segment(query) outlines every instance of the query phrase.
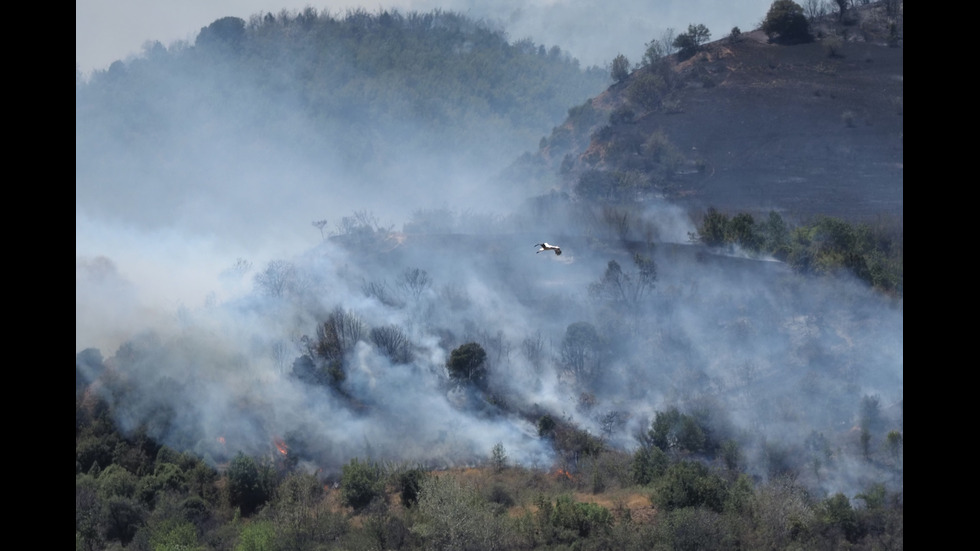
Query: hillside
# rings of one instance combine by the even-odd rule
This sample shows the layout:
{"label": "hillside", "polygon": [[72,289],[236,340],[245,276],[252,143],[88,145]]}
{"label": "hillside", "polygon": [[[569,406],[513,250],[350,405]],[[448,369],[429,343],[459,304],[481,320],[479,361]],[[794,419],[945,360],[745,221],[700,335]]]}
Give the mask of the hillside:
{"label": "hillside", "polygon": [[888,17],[883,2],[854,8],[843,23],[834,13],[812,22],[813,42],[789,45],[772,42],[760,29],[733,36],[726,31],[711,34],[723,37],[703,45],[696,54],[683,60],[678,54],[634,70],[629,76],[578,109],[544,141],[535,159],[524,158],[524,164],[540,174],[544,165],[561,190],[575,191],[584,174],[631,175],[626,197],[613,196],[612,200],[651,200],[661,197],[696,212],[712,206],[724,211],[765,214],[774,209],[793,221],[804,221],[816,215],[839,216],[856,222],[883,217],[901,218],[903,210],[903,64],[902,17]]}
{"label": "hillside", "polygon": [[[901,34],[886,18],[820,19],[812,42],[780,44],[753,30],[634,66],[611,88],[558,51],[519,42],[452,14],[324,16],[308,12],[218,20],[203,29],[194,45],[157,50],[76,85],[76,549],[451,550],[902,549],[904,476],[904,327],[901,228]],[[545,121],[555,130],[497,180],[493,178]],[[899,239],[890,241],[859,221],[897,217]],[[561,246],[561,255],[536,250],[542,240]]]}
{"label": "hillside", "polygon": [[525,40],[510,41],[503,31],[453,12],[350,11],[339,17],[310,8],[300,13],[257,14],[247,21],[231,16],[204,25],[193,43],[150,44],[142,57],[117,62],[86,80],[76,73],[76,203],[86,216],[116,220],[150,230],[181,224],[194,231],[277,248],[306,230],[292,220],[338,219],[366,207],[387,219],[402,220],[436,196],[448,206],[503,209],[515,202],[513,189],[486,189],[485,178],[534,146],[542,134],[562,119],[568,107],[600,92],[609,84],[608,71],[583,66],[560,49]]}

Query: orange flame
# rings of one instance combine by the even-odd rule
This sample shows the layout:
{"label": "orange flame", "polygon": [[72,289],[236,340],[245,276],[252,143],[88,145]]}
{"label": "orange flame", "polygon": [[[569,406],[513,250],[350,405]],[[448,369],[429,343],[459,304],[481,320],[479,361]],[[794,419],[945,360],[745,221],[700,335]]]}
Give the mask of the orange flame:
{"label": "orange flame", "polygon": [[223,446],[226,444],[225,439],[223,436],[219,436],[216,440]]}
{"label": "orange flame", "polygon": [[280,454],[284,455],[288,455],[288,448],[283,440],[278,438],[274,438],[274,444],[280,453]]}
{"label": "orange flame", "polygon": [[558,479],[562,479],[562,478],[570,480],[574,479],[572,474],[566,469],[558,468],[554,476]]}

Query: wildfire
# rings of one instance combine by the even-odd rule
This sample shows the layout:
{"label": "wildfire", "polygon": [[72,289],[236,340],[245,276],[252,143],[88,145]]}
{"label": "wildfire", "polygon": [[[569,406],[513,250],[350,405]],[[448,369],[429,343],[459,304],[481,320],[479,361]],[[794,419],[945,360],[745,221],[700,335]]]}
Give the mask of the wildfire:
{"label": "wildfire", "polygon": [[288,448],[283,440],[275,437],[274,442],[275,446],[278,450],[280,454],[284,455],[284,456],[288,454]]}
{"label": "wildfire", "polygon": [[217,442],[224,446],[226,442],[224,437],[222,436],[220,436],[216,438]]}
{"label": "wildfire", "polygon": [[573,480],[574,478],[571,472],[567,470],[562,468],[558,468],[555,473],[555,479],[562,479]]}

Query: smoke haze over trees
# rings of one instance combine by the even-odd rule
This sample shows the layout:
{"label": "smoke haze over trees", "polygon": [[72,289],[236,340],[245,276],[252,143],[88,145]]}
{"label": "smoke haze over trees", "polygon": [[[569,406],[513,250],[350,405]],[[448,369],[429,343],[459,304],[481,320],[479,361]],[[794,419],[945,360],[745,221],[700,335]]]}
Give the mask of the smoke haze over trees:
{"label": "smoke haze over trees", "polygon": [[[404,542],[481,545],[515,496],[424,474],[431,470],[493,463],[498,474],[514,469],[558,473],[598,494],[607,486],[640,485],[662,511],[664,526],[720,527],[720,514],[791,510],[812,533],[846,527],[857,542],[869,522],[853,520],[860,503],[871,510],[903,491],[903,304],[900,257],[883,259],[876,234],[833,218],[789,222],[709,211],[700,217],[652,190],[691,163],[664,132],[654,134],[584,170],[590,154],[641,113],[638,101],[603,111],[589,101],[612,84],[609,70],[582,66],[565,51],[525,39],[512,41],[493,27],[453,12],[352,11],[337,17],[309,11],[223,18],[202,27],[193,44],[150,48],[145,55],[76,81],[76,534],[103,531],[114,541],[150,546],[148,510],[172,506],[153,498],[169,485],[208,504],[179,502],[182,516],[221,503],[255,520],[236,537],[263,542],[272,527],[301,522],[295,508],[320,511],[317,538],[341,538],[351,527],[319,506],[326,481],[339,481],[343,503]],[[535,545],[570,545],[577,537],[617,537],[614,518],[604,507],[548,496],[535,503]],[[383,498],[386,483],[400,491],[406,507],[418,507],[417,525],[394,531]],[[529,151],[551,147],[583,156],[547,167],[526,179]],[[559,131],[571,121],[595,128],[591,150]],[[470,512],[460,533],[449,533],[446,504]],[[84,516],[90,501],[120,513],[97,519]],[[562,247],[562,256],[534,253],[544,240]],[[620,74],[623,98],[643,75]],[[651,179],[639,181],[629,162],[643,163]],[[223,498],[210,494],[219,475],[228,485]],[[137,485],[115,465],[147,479]]]}

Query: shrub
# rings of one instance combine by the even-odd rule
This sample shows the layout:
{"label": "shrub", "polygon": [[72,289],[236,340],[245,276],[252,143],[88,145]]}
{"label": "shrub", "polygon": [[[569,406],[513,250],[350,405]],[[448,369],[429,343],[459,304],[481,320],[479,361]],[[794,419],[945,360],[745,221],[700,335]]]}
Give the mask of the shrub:
{"label": "shrub", "polygon": [[842,49],[843,47],[843,41],[837,36],[826,37],[822,42],[823,46],[829,58],[840,58],[844,57]]}
{"label": "shrub", "polygon": [[654,501],[667,510],[672,510],[687,507],[705,507],[716,512],[722,511],[726,495],[726,489],[724,481],[701,463],[689,461],[682,461],[669,466],[660,482]]}
{"label": "shrub", "polygon": [[662,99],[668,90],[668,84],[662,75],[648,72],[633,78],[626,91],[626,95],[630,102],[644,109],[652,111],[659,108]]}
{"label": "shrub", "polygon": [[566,543],[572,543],[578,538],[586,538],[595,533],[607,531],[612,527],[612,516],[608,509],[593,503],[575,502],[569,495],[560,495],[553,506],[550,502],[539,502],[539,512],[547,523],[555,530],[552,539]]}
{"label": "shrub", "polygon": [[730,43],[734,44],[738,43],[741,39],[741,35],[742,33],[739,27],[736,26],[732,28],[728,38]]}

